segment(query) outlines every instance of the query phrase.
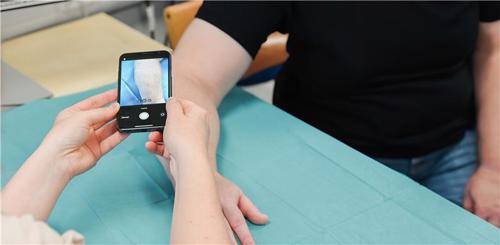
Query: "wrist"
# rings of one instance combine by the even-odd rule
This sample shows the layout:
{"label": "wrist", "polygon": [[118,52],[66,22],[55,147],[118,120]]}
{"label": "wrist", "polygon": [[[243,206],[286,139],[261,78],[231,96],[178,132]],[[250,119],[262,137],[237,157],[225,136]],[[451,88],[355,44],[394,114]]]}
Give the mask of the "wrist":
{"label": "wrist", "polygon": [[179,171],[187,171],[193,168],[198,168],[204,166],[210,166],[209,164],[208,155],[202,151],[197,151],[199,152],[193,152],[190,154],[186,154],[182,156],[178,157],[175,157],[178,167]]}
{"label": "wrist", "polygon": [[498,161],[492,161],[482,160],[480,164],[478,169],[490,171],[493,171],[500,172],[500,160]]}
{"label": "wrist", "polygon": [[187,165],[187,166],[200,164],[198,163],[202,162],[206,162],[208,158],[208,153],[206,149],[202,147],[194,145],[189,146],[191,147],[185,147],[174,149],[171,153],[171,154],[178,162],[182,162],[182,165]]}
{"label": "wrist", "polygon": [[28,160],[33,162],[41,167],[43,171],[55,178],[63,181],[68,182],[73,178],[68,161],[65,160],[61,153],[55,150],[51,147],[46,145],[47,144],[42,144],[33,154]]}
{"label": "wrist", "polygon": [[213,172],[208,160],[207,154],[191,154],[179,159],[175,158],[175,166],[177,174],[176,182],[181,182],[185,180],[191,180],[199,178],[199,177],[209,175],[207,174],[213,175]]}
{"label": "wrist", "polygon": [[71,179],[64,168],[61,168],[62,165],[57,162],[55,156],[42,147],[39,147],[26,161],[8,183],[3,192],[4,196],[9,196],[4,199],[9,201],[4,203],[4,212],[18,215],[30,213],[37,219],[46,220],[48,217],[56,201],[60,194]]}

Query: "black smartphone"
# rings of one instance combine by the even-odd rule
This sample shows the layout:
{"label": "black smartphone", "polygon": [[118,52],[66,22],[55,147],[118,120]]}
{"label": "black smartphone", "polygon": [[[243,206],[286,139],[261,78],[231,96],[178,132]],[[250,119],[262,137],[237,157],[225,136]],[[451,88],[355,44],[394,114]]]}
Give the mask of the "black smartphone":
{"label": "black smartphone", "polygon": [[156,51],[129,53],[122,54],[119,59],[118,86],[118,102],[121,106],[117,116],[118,128],[120,132],[127,133],[154,131],[160,131],[164,128],[167,115],[165,105],[166,101],[171,97],[171,55],[167,50]]}

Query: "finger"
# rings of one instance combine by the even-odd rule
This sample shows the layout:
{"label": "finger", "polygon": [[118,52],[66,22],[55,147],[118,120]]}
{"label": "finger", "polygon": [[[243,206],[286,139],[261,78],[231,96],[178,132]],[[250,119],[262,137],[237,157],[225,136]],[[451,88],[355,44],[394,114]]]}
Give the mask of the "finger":
{"label": "finger", "polygon": [[154,142],[149,141],[145,143],[145,146],[148,151],[154,154],[161,155],[159,156],[167,155],[169,155],[165,153],[165,146],[160,144],[158,144]]}
{"label": "finger", "polygon": [[95,128],[99,128],[113,119],[117,113],[119,109],[119,107],[118,103],[113,103],[111,106],[98,108],[85,111],[79,112],[79,114],[87,123],[87,125],[92,126]]}
{"label": "finger", "polygon": [[492,216],[488,218],[487,221],[492,224],[498,228],[500,228],[500,217],[496,216]]}
{"label": "finger", "polygon": [[110,136],[100,142],[100,146],[101,154],[103,155],[110,151],[111,150],[121,142],[128,137],[128,134],[124,134],[119,132],[120,131],[117,131]]}
{"label": "finger", "polygon": [[230,244],[238,244],[234,235],[233,231],[230,226],[226,218],[224,221],[225,227],[227,231],[229,237],[231,241]]}
{"label": "finger", "polygon": [[113,134],[117,131],[118,131],[117,125],[117,121],[116,120],[112,120],[111,122],[98,129],[96,132],[96,137],[97,135],[98,142],[100,142]]}
{"label": "finger", "polygon": [[239,208],[235,205],[230,205],[232,206],[227,206],[223,207],[223,211],[225,216],[229,223],[231,228],[236,234],[242,245],[244,245],[255,244],[255,243],[251,234],[249,230],[248,226],[242,213]]}
{"label": "finger", "polygon": [[474,213],[475,214],[479,217],[483,219],[483,220],[487,220],[488,216],[488,214],[487,210],[479,206],[475,208]]}
{"label": "finger", "polygon": [[117,97],[117,89],[112,89],[105,92],[95,95],[75,104],[69,108],[75,109],[80,111],[98,108],[113,102],[116,101]]}
{"label": "finger", "polygon": [[239,207],[244,216],[249,219],[252,223],[262,225],[267,223],[268,221],[268,216],[262,213],[253,203],[246,195],[243,194],[240,196]]}
{"label": "finger", "polygon": [[145,148],[151,153],[158,155],[163,155],[163,150],[162,152],[160,148],[159,150],[159,147],[156,143],[149,141],[145,143]]}
{"label": "finger", "polygon": [[149,138],[148,136],[149,141],[154,142],[161,142],[163,141],[163,137],[162,133],[158,132],[159,131],[154,131],[149,134]]}
{"label": "finger", "polygon": [[468,193],[467,191],[464,196],[463,205],[463,207],[467,210],[471,212],[474,212],[473,207],[473,202],[469,194]]}
{"label": "finger", "polygon": [[[113,113],[112,112],[111,118],[109,118],[109,120],[105,120],[98,122],[91,126],[96,130],[96,131],[102,127],[103,127],[107,124],[111,123],[116,117],[116,114],[119,112],[117,111]],[[114,103],[109,106],[109,107],[113,107],[114,106],[118,107],[118,111],[120,107],[118,103]],[[113,109],[115,108],[111,108],[105,107],[109,109]],[[116,127],[118,128],[117,124]],[[110,119],[111,121],[109,121]]]}

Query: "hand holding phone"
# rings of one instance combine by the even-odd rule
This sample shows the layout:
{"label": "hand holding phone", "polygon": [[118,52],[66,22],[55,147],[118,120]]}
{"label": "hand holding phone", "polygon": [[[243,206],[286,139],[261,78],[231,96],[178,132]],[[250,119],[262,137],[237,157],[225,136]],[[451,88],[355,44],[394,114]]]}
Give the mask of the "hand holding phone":
{"label": "hand holding phone", "polygon": [[119,65],[118,87],[119,91],[118,101],[120,105],[120,110],[117,117],[119,131],[128,133],[150,131],[160,131],[164,128],[167,114],[165,107],[165,103],[171,95],[171,54],[167,51],[152,51],[148,52],[127,53],[120,56]]}
{"label": "hand holding phone", "polygon": [[[154,132],[150,133],[149,138],[145,145],[146,149],[152,153],[162,156],[169,161],[161,161],[164,166],[171,181],[175,185],[179,173],[183,171],[192,172],[201,167],[206,167],[201,165],[207,164],[209,156],[208,154],[209,124],[207,113],[203,108],[190,101],[182,99],[172,98],[167,103],[166,107],[169,114],[163,134],[159,132]],[[182,161],[182,167],[177,164]]]}

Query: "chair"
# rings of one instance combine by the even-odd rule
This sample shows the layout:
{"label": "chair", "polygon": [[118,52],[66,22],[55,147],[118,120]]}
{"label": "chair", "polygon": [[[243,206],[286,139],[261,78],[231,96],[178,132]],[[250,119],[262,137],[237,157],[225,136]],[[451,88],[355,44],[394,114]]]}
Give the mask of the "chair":
{"label": "chair", "polygon": [[[255,58],[243,77],[243,79],[238,82],[238,85],[242,86],[255,84],[267,81],[275,78],[281,67],[288,57],[286,46],[288,35],[275,32],[268,36],[266,42],[262,44]],[[202,4],[202,1],[189,1],[187,2],[179,3],[165,8],[164,13],[164,20],[167,28],[169,43],[174,50],[183,33],[194,18],[198,10]]]}

